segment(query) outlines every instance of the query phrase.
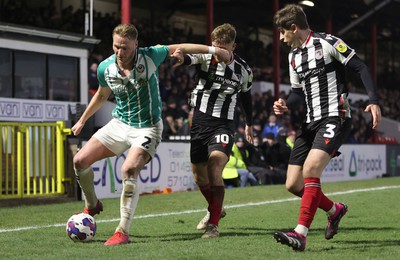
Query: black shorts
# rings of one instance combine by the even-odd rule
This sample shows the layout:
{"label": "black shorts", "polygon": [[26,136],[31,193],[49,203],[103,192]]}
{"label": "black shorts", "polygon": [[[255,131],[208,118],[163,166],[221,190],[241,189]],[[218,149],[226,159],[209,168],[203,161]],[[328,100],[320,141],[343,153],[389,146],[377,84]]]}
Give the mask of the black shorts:
{"label": "black shorts", "polygon": [[343,119],[339,117],[331,117],[308,123],[302,124],[301,132],[297,135],[291,155],[289,160],[289,164],[296,165],[303,165],[311,149],[319,149],[325,151],[333,157],[339,155],[338,150],[350,133],[351,127],[351,118]]}
{"label": "black shorts", "polygon": [[206,162],[211,152],[217,150],[225,153],[229,157],[231,152],[234,140],[234,131],[231,127],[227,126],[209,127],[196,124],[193,124],[191,128],[191,144],[190,151],[191,163],[197,163]]}

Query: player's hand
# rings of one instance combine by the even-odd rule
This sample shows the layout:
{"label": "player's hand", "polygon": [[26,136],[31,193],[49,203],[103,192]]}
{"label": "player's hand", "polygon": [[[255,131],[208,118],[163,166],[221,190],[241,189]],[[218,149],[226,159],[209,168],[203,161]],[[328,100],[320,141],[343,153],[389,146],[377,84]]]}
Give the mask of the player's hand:
{"label": "player's hand", "polygon": [[377,128],[380,122],[382,117],[381,115],[381,111],[379,105],[375,104],[369,104],[364,111],[365,112],[371,112],[372,118],[372,128],[375,129]]}
{"label": "player's hand", "polygon": [[83,128],[84,127],[84,123],[81,123],[81,121],[78,121],[71,129],[71,130],[74,135],[75,136],[79,135],[79,134]]}
{"label": "player's hand", "polygon": [[273,109],[276,115],[281,115],[286,112],[288,111],[288,107],[286,105],[286,101],[281,98],[278,99],[278,100],[274,102],[273,107]]}
{"label": "player's hand", "polygon": [[173,53],[170,55],[171,63],[172,66],[175,67],[182,65],[184,61],[184,55],[181,49],[177,48],[174,53]]}
{"label": "player's hand", "polygon": [[246,141],[252,144],[253,144],[253,130],[252,126],[250,126],[246,125],[245,127],[245,131]]}
{"label": "player's hand", "polygon": [[215,47],[216,51],[214,55],[215,58],[217,62],[222,62],[227,64],[231,62],[232,62],[233,58],[233,53],[225,49],[219,47]]}

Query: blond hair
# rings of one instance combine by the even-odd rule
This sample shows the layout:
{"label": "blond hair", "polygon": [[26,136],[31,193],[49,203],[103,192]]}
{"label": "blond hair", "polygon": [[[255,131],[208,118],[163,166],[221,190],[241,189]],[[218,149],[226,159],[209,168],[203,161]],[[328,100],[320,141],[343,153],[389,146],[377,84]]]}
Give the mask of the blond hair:
{"label": "blond hair", "polygon": [[136,40],[138,36],[138,32],[135,26],[131,24],[119,24],[119,25],[115,27],[112,34],[113,36],[116,34],[122,37],[125,37],[131,40]]}

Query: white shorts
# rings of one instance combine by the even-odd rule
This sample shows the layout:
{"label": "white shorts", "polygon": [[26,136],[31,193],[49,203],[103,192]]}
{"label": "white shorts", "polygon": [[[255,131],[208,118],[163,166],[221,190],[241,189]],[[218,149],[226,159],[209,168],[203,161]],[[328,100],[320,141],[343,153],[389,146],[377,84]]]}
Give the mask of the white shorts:
{"label": "white shorts", "polygon": [[138,128],[128,125],[117,119],[113,118],[111,121],[97,131],[93,136],[101,142],[105,146],[116,155],[118,156],[127,150],[133,147],[138,147],[146,151],[153,158],[156,152],[157,147],[161,141],[162,137],[163,126],[162,119],[155,125],[151,127]]}

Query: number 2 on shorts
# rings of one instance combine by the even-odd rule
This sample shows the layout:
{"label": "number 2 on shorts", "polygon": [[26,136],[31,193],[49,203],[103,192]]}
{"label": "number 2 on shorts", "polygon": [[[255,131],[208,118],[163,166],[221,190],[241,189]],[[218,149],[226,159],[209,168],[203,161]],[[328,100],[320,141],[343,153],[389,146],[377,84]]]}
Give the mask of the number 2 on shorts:
{"label": "number 2 on shorts", "polygon": [[146,138],[147,142],[146,140],[143,144],[142,142],[142,147],[147,148],[145,149],[149,149],[151,142],[151,138],[147,136],[143,137]]}

